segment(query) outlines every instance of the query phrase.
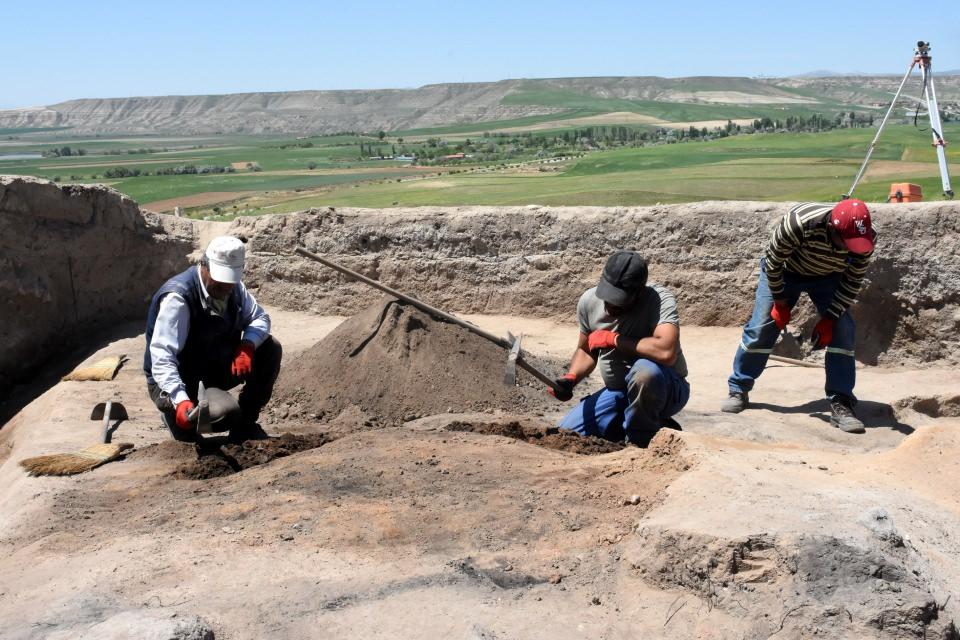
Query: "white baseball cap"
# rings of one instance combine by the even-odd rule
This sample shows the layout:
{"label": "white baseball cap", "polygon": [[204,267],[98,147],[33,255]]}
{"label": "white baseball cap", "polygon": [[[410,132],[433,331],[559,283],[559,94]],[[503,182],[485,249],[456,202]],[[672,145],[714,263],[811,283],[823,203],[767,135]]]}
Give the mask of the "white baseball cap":
{"label": "white baseball cap", "polygon": [[205,254],[209,264],[210,275],[216,282],[235,284],[241,282],[245,258],[245,244],[237,238],[232,236],[220,236],[213,239],[207,247]]}

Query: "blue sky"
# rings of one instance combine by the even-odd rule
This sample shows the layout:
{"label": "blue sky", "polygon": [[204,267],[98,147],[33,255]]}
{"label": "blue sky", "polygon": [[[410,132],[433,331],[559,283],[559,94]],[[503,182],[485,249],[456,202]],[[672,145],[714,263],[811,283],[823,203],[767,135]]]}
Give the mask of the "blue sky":
{"label": "blue sky", "polygon": [[321,89],[413,87],[431,83],[485,81],[523,77],[650,75],[671,76],[711,75],[774,76],[821,70],[904,73],[917,39],[933,42],[934,70],[960,69],[960,2],[934,0],[921,5],[883,0],[868,3],[809,0],[798,3],[725,1],[500,1],[294,2],[284,0],[217,2],[166,0],[159,2],[44,1],[6,0],[0,5],[3,27],[0,41],[0,108],[51,104],[73,98]]}

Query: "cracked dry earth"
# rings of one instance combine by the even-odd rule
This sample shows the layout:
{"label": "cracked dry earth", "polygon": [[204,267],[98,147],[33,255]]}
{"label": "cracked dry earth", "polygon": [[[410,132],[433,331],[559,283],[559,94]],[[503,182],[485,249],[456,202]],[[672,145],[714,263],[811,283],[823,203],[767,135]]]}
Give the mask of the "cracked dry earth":
{"label": "cracked dry earth", "polygon": [[[126,367],[109,383],[58,383],[0,429],[0,617],[4,638],[534,638],[951,638],[960,577],[958,440],[953,408],[960,374],[948,369],[862,369],[858,388],[869,431],[860,437],[841,433],[827,424],[820,371],[772,365],[752,396],[755,407],[737,416],[716,413],[738,331],[684,327],[682,340],[691,365],[692,401],[678,419],[684,431],[661,431],[646,450],[573,439],[551,428],[565,406],[526,400],[518,407],[449,407],[408,420],[371,421],[372,407],[338,400],[337,413],[315,417],[278,399],[264,416],[264,427],[279,440],[195,447],[170,441],[154,415],[136,367]],[[123,401],[131,415],[114,436],[137,446],[125,459],[72,478],[29,478],[16,463],[25,456],[84,447],[99,431],[87,418],[90,406],[109,397]],[[576,340],[576,327],[545,320],[489,316],[470,318],[492,332],[524,332],[524,344],[549,367],[566,357]],[[299,359],[342,320],[271,310],[290,371],[310,369]],[[120,352],[137,355],[143,336],[118,339],[88,359]]]}

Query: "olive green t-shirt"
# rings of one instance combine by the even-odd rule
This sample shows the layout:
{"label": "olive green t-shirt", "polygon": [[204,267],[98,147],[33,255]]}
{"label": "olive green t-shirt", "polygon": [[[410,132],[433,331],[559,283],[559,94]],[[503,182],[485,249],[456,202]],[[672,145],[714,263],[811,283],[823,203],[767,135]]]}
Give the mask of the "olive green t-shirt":
{"label": "olive green t-shirt", "polygon": [[[673,324],[679,327],[679,316],[676,301],[672,293],[664,287],[656,284],[649,284],[631,308],[618,318],[607,318],[603,301],[596,296],[596,287],[587,290],[580,298],[577,307],[577,312],[581,333],[588,334],[595,330],[604,329],[615,331],[626,337],[638,340],[652,336],[658,324]],[[605,386],[611,389],[624,389],[626,385],[626,375],[638,357],[629,355],[616,349],[601,350],[598,362],[599,370]],[[678,375],[686,378],[688,371],[684,356],[678,344],[677,359],[673,367]]]}

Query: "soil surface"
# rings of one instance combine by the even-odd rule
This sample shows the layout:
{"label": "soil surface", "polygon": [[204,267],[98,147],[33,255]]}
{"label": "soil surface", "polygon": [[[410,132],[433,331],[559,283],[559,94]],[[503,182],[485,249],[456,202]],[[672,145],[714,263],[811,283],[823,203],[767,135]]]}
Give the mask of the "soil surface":
{"label": "soil surface", "polygon": [[278,436],[267,439],[250,440],[239,443],[227,443],[223,437],[210,437],[202,443],[188,443],[169,441],[149,445],[130,454],[133,459],[163,461],[179,463],[173,471],[174,477],[186,479],[206,479],[228,475],[268,463],[276,459],[323,446],[332,440],[323,433],[303,434],[282,433]]}
{"label": "soil surface", "polygon": [[[631,447],[590,455],[591,445],[552,451],[549,441],[575,442],[552,427],[570,404],[547,399],[542,412],[443,412],[400,424],[363,424],[364,414],[345,411],[329,421],[281,417],[287,406],[274,402],[264,414],[264,426],[279,439],[218,446],[247,467],[238,472],[219,455],[210,455],[211,477],[177,477],[178,470],[199,460],[195,445],[171,442],[146,394],[138,367],[124,366],[113,382],[57,382],[0,431],[0,614],[6,639],[99,638],[125,628],[175,637],[260,638],[368,637],[405,638],[647,637],[652,638],[952,638],[960,571],[960,428],[950,413],[960,376],[954,369],[861,368],[858,372],[859,409],[868,431],[857,437],[828,426],[822,371],[771,364],[751,395],[752,407],[737,416],[717,412],[738,330],[683,327],[694,394],[677,419],[683,431],[661,431],[646,449]],[[100,429],[83,409],[109,398],[125,403],[131,418],[119,425],[113,439],[137,445],[127,458],[70,478],[29,478],[16,463],[26,456],[78,449],[96,439]],[[526,347],[547,360],[567,356],[578,338],[576,323],[523,318],[470,316],[470,320],[492,333],[523,333]],[[313,348],[342,321],[269,309],[290,361]],[[137,358],[143,338],[120,338],[88,354],[88,362],[121,352]],[[598,388],[595,375],[581,384],[584,394]]]}
{"label": "soil surface", "polygon": [[508,422],[478,423],[454,421],[447,425],[446,429],[450,431],[475,433],[508,437],[556,450],[580,454],[597,454],[608,453],[626,448],[623,443],[612,442],[593,436],[581,436],[550,426],[526,426],[515,420]]}

